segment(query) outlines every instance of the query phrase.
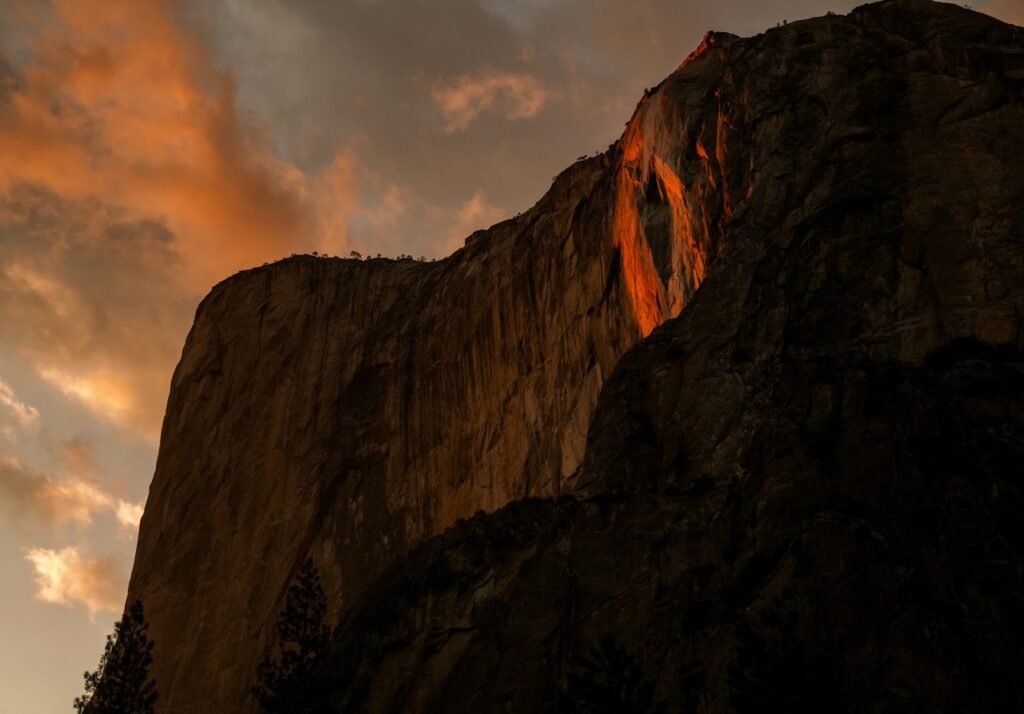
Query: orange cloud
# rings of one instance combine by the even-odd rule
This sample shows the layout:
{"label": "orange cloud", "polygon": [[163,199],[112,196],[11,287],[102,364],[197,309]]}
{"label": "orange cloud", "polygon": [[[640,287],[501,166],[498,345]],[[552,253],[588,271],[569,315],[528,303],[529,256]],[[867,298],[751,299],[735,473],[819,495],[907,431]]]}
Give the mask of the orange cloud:
{"label": "orange cloud", "polygon": [[301,250],[345,252],[348,226],[356,195],[354,155],[341,150],[324,171],[309,175],[276,157],[265,135],[238,108],[232,76],[214,66],[197,27],[189,24],[183,3],[173,0],[51,0],[50,4],[25,3],[18,28],[23,50],[0,83],[0,252],[0,338],[32,363],[38,373],[66,396],[107,420],[154,443],[158,437],[169,379],[198,297],[227,274]]}
{"label": "orange cloud", "polygon": [[69,398],[123,429],[154,443],[158,437],[169,377],[187,329],[196,298],[181,289],[177,274],[184,269],[174,250],[174,236],[153,221],[125,221],[123,212],[89,200],[66,200],[47,191],[20,184],[7,192],[0,206],[0,343],[31,364],[37,374]]}
{"label": "orange cloud", "polygon": [[123,596],[126,580],[122,569],[113,558],[90,556],[77,547],[72,546],[57,550],[42,548],[32,548],[25,556],[35,571],[36,587],[35,597],[40,601],[70,607],[78,605],[86,607],[92,616],[98,612],[119,612],[123,604]]}
{"label": "orange cloud", "polygon": [[177,238],[177,247],[192,269],[191,277],[205,285],[229,272],[257,261],[278,258],[312,229],[303,176],[290,165],[276,160],[263,137],[238,114],[231,77],[215,69],[195,33],[187,30],[178,2],[118,0],[53,0],[45,12],[45,26],[28,40],[29,59],[17,68],[18,79],[0,114],[0,153],[6,157],[0,170],[0,187],[20,181],[40,185],[66,198],[99,197],[142,216],[159,217]]}
{"label": "orange cloud", "polygon": [[[43,364],[39,366],[39,375],[56,387],[66,396],[75,398],[96,413],[112,422],[131,425],[140,416],[145,407],[137,403],[137,393],[133,391],[120,374],[103,370],[89,370],[84,374],[76,374]],[[157,433],[153,430],[147,433],[151,441],[155,441]]]}
{"label": "orange cloud", "polygon": [[487,69],[474,73],[460,75],[433,90],[432,96],[446,123],[446,132],[452,133],[466,129],[477,116],[500,101],[503,107],[504,116],[509,119],[533,118],[553,95],[535,76],[524,73],[502,72]]}
{"label": "orange cloud", "polygon": [[4,513],[4,520],[19,526],[31,521],[54,527],[70,524],[82,527],[91,524],[96,514],[100,512],[108,512],[115,517],[123,529],[132,530],[137,529],[142,510],[142,504],[128,502],[113,496],[92,483],[82,479],[73,477],[59,479],[32,470],[18,460],[0,455],[0,512]]}

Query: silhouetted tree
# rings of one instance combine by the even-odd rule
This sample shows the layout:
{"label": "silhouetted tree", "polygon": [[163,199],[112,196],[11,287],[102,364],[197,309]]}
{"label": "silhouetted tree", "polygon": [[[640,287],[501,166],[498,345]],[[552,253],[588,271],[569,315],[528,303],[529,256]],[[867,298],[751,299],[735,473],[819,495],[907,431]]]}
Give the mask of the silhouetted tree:
{"label": "silhouetted tree", "polygon": [[643,671],[633,656],[610,635],[605,635],[589,653],[580,657],[576,670],[568,675],[568,687],[563,697],[563,709],[574,714],[661,714],[666,708],[664,703],[654,703],[654,685],[644,677]]}
{"label": "silhouetted tree", "polygon": [[307,711],[316,700],[319,692],[316,682],[316,665],[329,644],[330,628],[325,624],[326,600],[317,569],[310,558],[302,564],[296,581],[288,589],[283,610],[276,625],[278,640],[277,657],[269,651],[257,671],[257,683],[253,691],[263,711],[269,714],[290,714]]}
{"label": "silhouetted tree", "polygon": [[78,714],[151,714],[158,695],[155,682],[149,679],[149,668],[152,662],[153,642],[149,639],[141,601],[135,601],[121,621],[115,623],[114,632],[107,636],[105,649],[96,672],[84,672],[85,694],[75,699],[74,706]]}

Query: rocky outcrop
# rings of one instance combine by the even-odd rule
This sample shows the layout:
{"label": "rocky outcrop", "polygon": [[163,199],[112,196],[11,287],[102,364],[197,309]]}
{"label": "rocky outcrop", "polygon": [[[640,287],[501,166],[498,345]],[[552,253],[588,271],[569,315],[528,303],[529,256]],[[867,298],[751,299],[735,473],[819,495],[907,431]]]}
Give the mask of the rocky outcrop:
{"label": "rocky outcrop", "polygon": [[[350,611],[335,633],[323,709],[342,712],[570,711],[600,690],[606,677],[628,678],[617,691],[647,692],[670,711],[869,711],[988,712],[1024,709],[1024,483],[1024,31],[955,6],[912,0],[889,0],[837,16],[796,23],[754,38],[707,42],[701,52],[646,99],[646,106],[682,106],[672,132],[682,137],[670,165],[684,188],[698,176],[722,199],[719,223],[707,230],[718,252],[680,316],[661,326],[620,360],[595,409],[583,464],[557,499],[527,501],[461,524],[393,566]],[[713,150],[690,127],[688,113],[717,117]],[[622,155],[635,157],[627,131]]]}
{"label": "rocky outcrop", "polygon": [[726,177],[720,167],[730,130],[711,92],[725,66],[717,54],[680,69],[671,89],[644,97],[623,139],[603,156],[579,162],[561,174],[534,209],[470,237],[462,250],[439,262],[375,260],[357,261],[300,256],[235,276],[217,286],[201,305],[174,375],[155,473],[141,526],[128,600],[143,600],[156,644],[154,667],[162,711],[218,712],[252,709],[249,691],[289,583],[306,556],[316,560],[337,619],[389,562],[461,518],[528,496],[556,496],[569,487],[583,456],[587,429],[601,384],[625,351],[667,318],[678,314],[702,281],[730,218],[732,194],[743,195],[744,174]]}

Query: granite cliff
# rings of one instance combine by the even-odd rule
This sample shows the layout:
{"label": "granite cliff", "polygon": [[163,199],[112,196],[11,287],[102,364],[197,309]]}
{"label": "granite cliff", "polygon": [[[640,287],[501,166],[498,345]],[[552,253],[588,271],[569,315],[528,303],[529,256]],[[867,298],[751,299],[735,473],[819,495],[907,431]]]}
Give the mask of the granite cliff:
{"label": "granite cliff", "polygon": [[796,707],[843,701],[851,711],[989,711],[1021,703],[1024,635],[1020,463],[1024,463],[1024,31],[961,8],[918,0],[891,0],[743,39],[715,33],[640,103],[622,138],[605,155],[572,165],[528,213],[470,237],[465,248],[439,263],[296,258],[231,277],[203,301],[175,374],[129,592],[147,605],[162,711],[251,711],[248,691],[286,587],[306,555],[319,565],[339,625],[327,669],[326,709],[342,711],[542,711],[562,708],[588,651],[604,646],[637,663],[656,697],[673,710],[728,711],[775,700]]}
{"label": "granite cliff", "polygon": [[[439,262],[334,259],[299,256],[234,276],[215,287],[200,306],[173,378],[154,477],[142,522],[128,596],[143,599],[156,647],[154,668],[162,711],[226,711],[245,699],[289,583],[304,557],[314,557],[334,604],[333,619],[357,597],[388,562],[463,518],[529,496],[558,496],[582,461],[587,429],[600,387],[623,353],[665,319],[678,314],[705,274],[730,213],[730,184],[721,173],[719,157],[729,136],[716,103],[700,96],[652,96],[642,100],[623,140],[602,156],[577,162],[558,176],[536,207],[467,239],[465,247]],[[691,69],[695,82],[714,68],[702,62]]]}

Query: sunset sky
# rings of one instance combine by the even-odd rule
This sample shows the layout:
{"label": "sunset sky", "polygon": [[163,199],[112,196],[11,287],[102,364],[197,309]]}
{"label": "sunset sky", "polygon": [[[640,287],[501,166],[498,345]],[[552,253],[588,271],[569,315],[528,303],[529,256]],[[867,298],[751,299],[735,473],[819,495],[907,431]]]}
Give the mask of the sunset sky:
{"label": "sunset sky", "polygon": [[[861,2],[821,0],[257,0],[0,0],[0,583],[0,714],[67,712],[82,689],[81,672],[95,667],[105,638],[122,607],[139,518],[152,474],[169,382],[197,303],[213,284],[234,272],[298,252],[447,256],[471,232],[528,208],[544,192],[554,175],[580,155],[603,150],[618,137],[642,92],[673,70],[710,28],[750,35],[781,22],[850,9]],[[1024,25],[1024,0],[973,3],[981,10]]]}

